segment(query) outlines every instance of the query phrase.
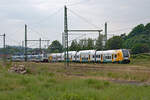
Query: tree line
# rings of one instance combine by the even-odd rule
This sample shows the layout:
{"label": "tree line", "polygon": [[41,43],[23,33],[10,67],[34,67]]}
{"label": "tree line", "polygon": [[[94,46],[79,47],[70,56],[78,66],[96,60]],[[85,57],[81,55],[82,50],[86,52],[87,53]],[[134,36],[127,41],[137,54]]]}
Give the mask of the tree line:
{"label": "tree line", "polygon": [[[105,35],[100,34],[96,40],[92,40],[91,38],[86,39],[82,39],[78,41],[74,40],[72,42],[70,47],[69,48],[70,51],[88,50],[93,50],[91,49],[100,50],[124,49],[128,49],[134,54],[142,53],[146,53],[150,52],[150,23],[146,24],[147,25],[142,24],[138,25],[132,29],[132,31],[127,35],[126,33],[122,34],[119,36],[114,36],[107,41],[105,47],[103,42],[104,36]],[[49,45],[48,51],[51,52],[56,52],[54,53],[60,52],[64,52],[63,47],[59,41],[55,40],[55,42],[54,40],[50,46]]]}

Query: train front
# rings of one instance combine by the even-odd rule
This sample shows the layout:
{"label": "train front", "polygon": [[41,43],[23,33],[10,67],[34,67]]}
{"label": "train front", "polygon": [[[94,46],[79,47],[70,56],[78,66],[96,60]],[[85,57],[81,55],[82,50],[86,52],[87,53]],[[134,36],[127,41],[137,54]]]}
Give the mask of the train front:
{"label": "train front", "polygon": [[130,63],[130,52],[126,49],[122,49],[122,57],[123,55],[122,63]]}

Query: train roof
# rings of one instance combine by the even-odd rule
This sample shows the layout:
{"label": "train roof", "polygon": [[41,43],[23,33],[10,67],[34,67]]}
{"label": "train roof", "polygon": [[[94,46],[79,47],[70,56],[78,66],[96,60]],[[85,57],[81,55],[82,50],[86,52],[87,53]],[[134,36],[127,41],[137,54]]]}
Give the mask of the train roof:
{"label": "train roof", "polygon": [[116,50],[109,50],[101,51],[97,51],[97,54],[103,53],[104,54],[110,54],[108,53],[113,54],[111,53],[115,54],[119,51],[124,50],[126,49],[118,49]]}
{"label": "train roof", "polygon": [[79,53],[93,53],[97,50],[81,50],[83,51],[79,51]]}

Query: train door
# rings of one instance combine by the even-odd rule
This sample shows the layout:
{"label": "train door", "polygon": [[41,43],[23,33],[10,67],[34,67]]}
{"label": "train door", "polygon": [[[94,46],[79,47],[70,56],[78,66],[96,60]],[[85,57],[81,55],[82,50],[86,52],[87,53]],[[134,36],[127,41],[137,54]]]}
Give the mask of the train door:
{"label": "train door", "polygon": [[101,54],[101,62],[103,62],[103,54]]}
{"label": "train door", "polygon": [[53,58],[52,57],[51,55],[49,58],[50,63],[51,62]]}
{"label": "train door", "polygon": [[112,54],[112,62],[114,62],[114,54]]}
{"label": "train door", "polygon": [[80,62],[82,62],[82,58],[80,54],[79,57],[80,55]]}

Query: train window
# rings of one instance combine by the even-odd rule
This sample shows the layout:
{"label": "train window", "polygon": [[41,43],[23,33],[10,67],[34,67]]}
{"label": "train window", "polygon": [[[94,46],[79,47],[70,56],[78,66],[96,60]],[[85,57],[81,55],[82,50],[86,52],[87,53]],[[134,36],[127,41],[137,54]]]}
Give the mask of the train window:
{"label": "train window", "polygon": [[95,58],[94,54],[93,57],[94,58]]}
{"label": "train window", "polygon": [[125,57],[129,57],[129,55],[128,50],[122,50],[124,58]]}
{"label": "train window", "polygon": [[105,59],[111,59],[111,56],[105,56]]}
{"label": "train window", "polygon": [[115,53],[115,58],[117,58],[117,55]]}
{"label": "train window", "polygon": [[99,58],[102,58],[100,56],[99,54]]}
{"label": "train window", "polygon": [[109,56],[109,59],[111,59],[111,56]]}

